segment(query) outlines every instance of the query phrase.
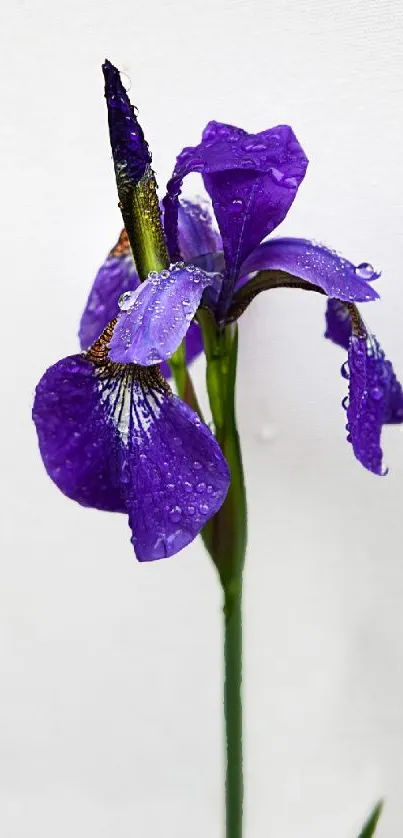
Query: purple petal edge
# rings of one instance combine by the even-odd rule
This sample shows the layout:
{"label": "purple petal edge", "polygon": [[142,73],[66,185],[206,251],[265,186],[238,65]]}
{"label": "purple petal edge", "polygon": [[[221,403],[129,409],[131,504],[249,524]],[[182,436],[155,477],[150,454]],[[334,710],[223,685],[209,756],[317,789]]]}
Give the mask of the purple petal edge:
{"label": "purple petal edge", "polygon": [[346,259],[327,247],[305,239],[289,238],[276,238],[263,243],[251,254],[241,267],[241,278],[238,288],[246,283],[250,274],[263,270],[281,270],[297,276],[322,288],[328,296],[346,301],[359,302],[365,302],[376,299],[380,296],[373,287],[367,283],[369,275],[373,280],[380,275],[372,269],[372,273],[366,270],[366,279],[362,279],[363,265],[355,266]]}

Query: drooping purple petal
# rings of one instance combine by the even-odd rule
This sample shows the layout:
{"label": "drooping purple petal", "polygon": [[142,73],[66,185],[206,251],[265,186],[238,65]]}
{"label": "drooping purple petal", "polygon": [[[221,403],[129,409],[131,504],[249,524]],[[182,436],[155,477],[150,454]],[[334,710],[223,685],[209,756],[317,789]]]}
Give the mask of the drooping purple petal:
{"label": "drooping purple petal", "polygon": [[[373,287],[368,284],[370,270],[366,269],[366,278],[363,278],[364,272],[361,265],[356,267],[350,262],[324,246],[304,239],[288,238],[277,238],[261,244],[248,258],[241,267],[241,279],[238,287],[246,283],[249,274],[263,270],[281,270],[319,286],[330,296],[341,300],[359,302],[377,299],[379,296]],[[372,269],[371,279],[376,279],[380,275]]]}
{"label": "drooping purple petal", "polygon": [[349,377],[349,393],[347,407],[347,419],[348,441],[352,444],[355,456],[368,470],[378,475],[386,474],[382,464],[382,450],[380,444],[381,430],[385,423],[403,423],[403,391],[397,380],[391,363],[387,360],[375,337],[369,335],[352,333],[348,354],[348,373],[343,366],[342,372]]}
{"label": "drooping purple petal", "polygon": [[107,421],[102,405],[102,381],[97,375],[92,364],[80,354],[63,359],[48,369],[37,386],[33,410],[33,417],[37,430],[41,455],[47,472],[62,492],[82,505],[106,511],[126,512],[126,506],[121,490],[119,468],[119,438],[113,423]]}
{"label": "drooping purple petal", "polygon": [[327,301],[326,314],[326,326],[325,337],[341,347],[348,350],[352,329],[351,318],[348,309],[343,302],[337,299],[330,299]]}
{"label": "drooping purple petal", "polygon": [[82,316],[79,329],[79,337],[81,349],[88,349],[99,336],[110,321],[119,314],[118,300],[124,292],[133,290],[138,286],[139,282],[126,232],[123,229],[118,241],[97,273]]}
{"label": "drooping purple petal", "polygon": [[184,177],[191,172],[197,171],[202,173],[206,188],[212,200],[215,214],[222,238],[227,270],[227,277],[222,290],[222,307],[227,309],[232,290],[240,265],[263,238],[273,230],[284,218],[295,197],[298,187],[304,176],[308,161],[291,128],[283,125],[253,135],[233,126],[212,122],[206,128],[199,146],[185,148],[177,159],[174,172],[167,186],[167,194],[164,200],[164,221],[169,250],[175,258],[179,258],[177,224],[179,195]]}
{"label": "drooping purple petal", "polygon": [[230,480],[228,467],[219,447],[210,431],[198,418],[191,408],[175,396],[170,395],[160,402],[160,412],[156,421],[150,426],[148,439],[142,446],[132,445],[129,461],[131,480],[128,485],[126,497],[133,536],[132,541],[137,557],[141,561],[163,558],[179,551],[195,538],[209,518],[217,512],[225,498]]}
{"label": "drooping purple petal", "polygon": [[195,538],[206,522],[221,506],[229,485],[228,467],[212,434],[187,405],[169,392],[157,368],[142,369],[132,365],[126,367],[94,363],[88,354],[64,358],[46,372],[37,388],[33,412],[43,461],[49,476],[66,495],[83,505],[105,510],[128,513],[136,556],[141,562],[162,558],[177,552]]}
{"label": "drooping purple petal", "polygon": [[183,263],[178,263],[159,273],[153,272],[121,305],[122,310],[118,318],[111,341],[109,355],[110,359],[117,362],[134,363],[149,366],[168,359],[180,344],[189,328],[191,322],[198,307],[204,290],[211,282],[211,278],[199,268],[192,266],[185,267]]}
{"label": "drooping purple petal", "polygon": [[107,59],[102,67],[105,81],[105,97],[107,102],[110,139],[116,175],[118,190],[125,189],[134,186],[140,181],[151,162],[151,156],[141,128],[120,77],[119,71]]}

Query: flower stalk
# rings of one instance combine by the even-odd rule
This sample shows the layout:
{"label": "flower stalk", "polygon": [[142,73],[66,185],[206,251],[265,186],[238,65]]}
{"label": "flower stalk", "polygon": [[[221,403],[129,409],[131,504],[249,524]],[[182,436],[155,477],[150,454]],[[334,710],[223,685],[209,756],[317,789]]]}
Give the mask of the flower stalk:
{"label": "flower stalk", "polygon": [[231,325],[219,330],[209,314],[202,309],[197,313],[204,339],[207,363],[206,373],[207,387],[217,439],[230,467],[231,481],[227,496],[220,510],[206,525],[203,532],[204,542],[218,570],[224,594],[224,708],[226,755],[226,838],[242,838],[243,806],[242,700],[242,582],[247,536],[247,520],[246,499],[241,452],[236,420],[235,395],[238,340],[237,327]]}

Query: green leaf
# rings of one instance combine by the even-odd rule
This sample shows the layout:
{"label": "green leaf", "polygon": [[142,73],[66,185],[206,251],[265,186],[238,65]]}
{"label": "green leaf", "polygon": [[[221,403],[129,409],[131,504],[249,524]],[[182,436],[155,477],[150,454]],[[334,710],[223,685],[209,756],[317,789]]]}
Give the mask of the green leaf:
{"label": "green leaf", "polygon": [[372,838],[375,834],[376,828],[383,809],[383,802],[381,799],[376,805],[374,809],[359,835],[358,838]]}

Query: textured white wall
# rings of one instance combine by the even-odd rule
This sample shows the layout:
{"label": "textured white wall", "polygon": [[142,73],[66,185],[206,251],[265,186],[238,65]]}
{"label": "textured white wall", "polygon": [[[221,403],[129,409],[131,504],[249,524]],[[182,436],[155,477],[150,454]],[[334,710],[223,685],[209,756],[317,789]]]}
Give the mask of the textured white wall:
{"label": "textured white wall", "polygon": [[[205,0],[201,1],[11,0],[1,31],[3,144],[1,152],[2,278],[1,452],[0,719],[0,832],[3,838],[130,838],[217,838],[221,835],[220,598],[215,575],[198,544],[170,560],[144,567],[135,563],[124,518],[85,510],[64,498],[45,477],[29,415],[34,386],[47,365],[76,349],[77,323],[94,273],[120,228],[99,64],[106,55],[128,73],[162,187],[180,147],[195,142],[208,118],[230,121],[254,131],[285,121],[292,124],[312,163],[282,233],[322,239],[356,261],[366,260],[383,269],[382,302],[368,309],[367,317],[403,377],[403,220],[402,197],[403,5],[397,0]],[[257,300],[242,319],[238,400],[250,506],[250,536],[245,595],[246,838],[355,838],[363,818],[380,793],[388,798],[379,838],[401,838],[403,827],[403,567],[402,544],[403,436],[401,428],[386,429],[383,444],[391,475],[380,480],[361,470],[344,439],[343,382],[338,372],[344,353],[323,340],[323,301],[298,292],[278,291]],[[201,364],[194,372],[198,385],[204,384]]]}

